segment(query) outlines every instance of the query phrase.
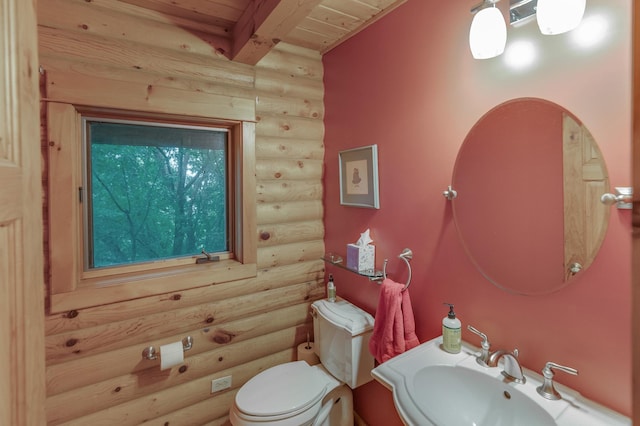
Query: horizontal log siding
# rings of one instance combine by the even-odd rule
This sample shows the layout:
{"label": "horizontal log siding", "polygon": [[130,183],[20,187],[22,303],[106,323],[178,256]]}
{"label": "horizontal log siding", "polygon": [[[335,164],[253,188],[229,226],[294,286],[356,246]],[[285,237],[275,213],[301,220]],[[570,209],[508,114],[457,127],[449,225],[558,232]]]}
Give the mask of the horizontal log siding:
{"label": "horizontal log siding", "polygon": [[[219,425],[227,423],[229,407],[238,388],[256,373],[277,364],[295,359],[295,348],[312,330],[308,304],[323,296],[323,238],[322,181],[324,148],[322,63],[318,53],[288,45],[280,45],[255,67],[230,62],[209,43],[221,34],[205,34],[206,29],[197,24],[171,22],[162,15],[110,0],[54,0],[38,3],[40,62],[46,72],[46,92],[47,100],[97,106],[124,108],[158,112],[179,112],[189,115],[217,115],[223,118],[256,120],[256,143],[258,274],[256,278],[46,316],[47,405],[47,424],[86,424]],[[180,340],[188,334],[194,338],[194,347],[186,353],[184,367],[160,371],[158,361],[142,361],[142,349]],[[232,389],[210,395],[211,380],[232,374]]]}

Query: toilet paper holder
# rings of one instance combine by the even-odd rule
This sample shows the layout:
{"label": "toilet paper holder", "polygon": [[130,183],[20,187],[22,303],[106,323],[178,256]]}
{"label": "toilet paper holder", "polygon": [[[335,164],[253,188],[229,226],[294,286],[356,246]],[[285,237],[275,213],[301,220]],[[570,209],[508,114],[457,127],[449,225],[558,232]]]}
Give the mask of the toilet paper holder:
{"label": "toilet paper holder", "polygon": [[[142,358],[146,360],[154,360],[159,359],[159,353],[154,346],[149,346],[142,351]],[[183,349],[185,352],[191,349],[193,345],[193,340],[191,336],[186,336],[182,341]]]}

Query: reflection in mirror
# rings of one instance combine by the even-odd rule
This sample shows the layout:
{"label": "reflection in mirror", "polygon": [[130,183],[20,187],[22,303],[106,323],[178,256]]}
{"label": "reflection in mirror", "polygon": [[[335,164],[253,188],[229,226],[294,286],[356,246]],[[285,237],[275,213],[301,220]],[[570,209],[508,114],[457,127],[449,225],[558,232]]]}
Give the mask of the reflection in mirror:
{"label": "reflection in mirror", "polygon": [[459,151],[454,170],[452,186],[458,195],[452,202],[455,223],[465,251],[483,276],[500,288],[517,294],[536,295],[556,291],[583,274],[595,258],[606,233],[610,208],[600,202],[600,196],[609,191],[608,174],[598,146],[586,127],[568,111],[549,101],[533,98],[521,98],[508,101],[490,110],[471,129]]}

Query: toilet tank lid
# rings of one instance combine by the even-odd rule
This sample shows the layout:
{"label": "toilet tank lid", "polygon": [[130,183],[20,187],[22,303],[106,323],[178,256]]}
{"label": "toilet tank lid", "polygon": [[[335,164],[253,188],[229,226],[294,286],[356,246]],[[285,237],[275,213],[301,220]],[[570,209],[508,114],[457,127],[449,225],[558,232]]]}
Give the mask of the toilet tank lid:
{"label": "toilet tank lid", "polygon": [[326,300],[317,300],[312,305],[318,314],[336,326],[345,330],[355,336],[373,329],[374,319],[370,314],[358,307],[345,300],[338,300],[335,302],[330,302]]}

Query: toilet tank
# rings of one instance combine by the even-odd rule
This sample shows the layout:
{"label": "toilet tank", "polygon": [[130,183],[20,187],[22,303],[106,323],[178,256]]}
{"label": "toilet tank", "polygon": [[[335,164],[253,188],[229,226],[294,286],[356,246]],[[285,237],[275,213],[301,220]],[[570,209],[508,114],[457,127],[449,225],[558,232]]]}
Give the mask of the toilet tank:
{"label": "toilet tank", "polygon": [[371,371],[374,367],[374,359],[369,350],[369,341],[373,332],[374,318],[368,313],[345,300],[340,299],[335,302],[324,300],[315,301],[312,305],[312,310],[314,329],[314,349],[324,367],[337,379],[345,383],[352,389],[372,380]]}

